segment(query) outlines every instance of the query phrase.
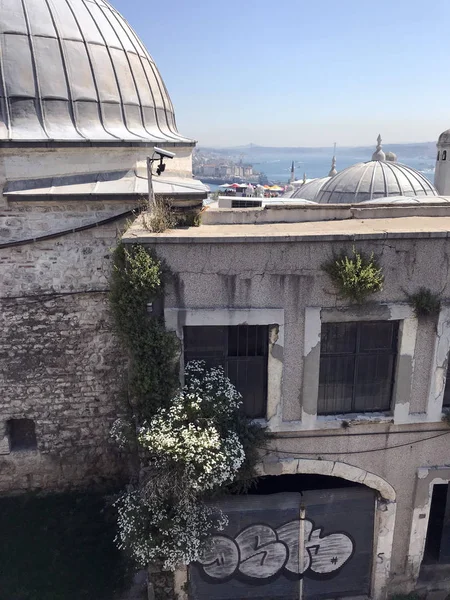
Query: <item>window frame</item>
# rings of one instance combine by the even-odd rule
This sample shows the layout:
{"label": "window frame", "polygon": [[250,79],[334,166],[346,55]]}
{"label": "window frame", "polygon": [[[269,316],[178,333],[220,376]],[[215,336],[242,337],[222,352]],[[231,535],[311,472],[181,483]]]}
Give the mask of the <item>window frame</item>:
{"label": "window frame", "polygon": [[[245,414],[253,419],[265,419],[267,411],[268,369],[267,371],[269,348],[269,325],[255,325],[241,324],[239,325],[211,325],[183,326],[183,337],[185,341],[183,348],[185,362],[192,360],[201,360],[213,363],[221,363],[227,376],[232,380],[237,379],[241,380],[242,386],[235,384],[237,389],[243,396],[243,405]],[[216,332],[210,331],[210,340],[216,342],[215,352],[208,352],[208,346],[195,348],[195,343],[189,349],[187,343],[188,332],[195,339],[195,329],[215,328]],[[253,366],[264,373],[259,393],[250,398],[246,398],[246,389],[252,378],[248,370]],[[202,335],[206,338],[208,332],[204,331]],[[241,344],[245,339],[245,349]],[[253,340],[253,348],[248,347]]]}
{"label": "window frame", "polygon": [[[284,430],[281,408],[282,404],[283,356],[284,346],[284,308],[245,308],[239,309],[209,308],[165,308],[164,313],[166,328],[175,332],[180,341],[181,349],[184,345],[183,332],[184,326],[207,325],[221,325],[225,326],[245,324],[252,325],[269,325],[269,345],[267,365],[267,413],[265,419],[255,419],[267,426],[270,431]],[[179,378],[182,386],[184,383],[184,352],[181,352]]]}
{"label": "window frame", "polygon": [[[318,416],[327,416],[347,414],[386,413],[391,411],[392,402],[398,351],[398,343],[399,321],[389,320],[381,320],[377,321],[371,320],[359,320],[337,323],[323,322],[321,325],[321,339],[322,341],[325,327],[332,325],[342,325],[346,324],[355,326],[354,338],[354,346],[352,350],[331,351],[323,351],[321,346],[319,372],[319,390],[317,410]],[[387,406],[370,409],[359,410],[357,407],[358,400],[357,395],[357,387],[363,382],[358,379],[359,372],[358,365],[362,358],[370,356],[375,357],[384,356],[389,356],[392,360],[390,371],[389,392]],[[353,374],[351,386],[351,398],[349,410],[326,410],[320,406],[321,402],[320,393],[322,365],[325,364],[325,360],[334,358],[337,362],[340,358],[348,359],[349,363],[353,363]],[[387,323],[391,324],[391,348],[386,347],[381,349],[368,349],[364,350],[363,345],[362,333],[363,327],[368,323]],[[336,403],[341,402],[341,399],[337,399]]]}
{"label": "window frame", "polygon": [[[346,306],[335,308],[325,308],[317,306],[309,306],[305,308],[304,342],[303,355],[303,383],[301,393],[301,429],[339,429],[344,421],[385,422],[393,422],[397,424],[410,423],[416,418],[408,413],[413,379],[413,368],[418,322],[412,307],[405,303],[387,303],[382,305]],[[391,411],[385,412],[347,413],[324,415],[317,415],[319,383],[321,327],[323,323],[353,321],[399,321],[397,356],[391,404]]]}
{"label": "window frame", "polygon": [[437,325],[428,392],[427,413],[427,422],[440,422],[444,413],[449,413],[450,406],[444,405],[444,399],[445,389],[447,381],[448,365],[450,361],[450,305],[442,303]]}

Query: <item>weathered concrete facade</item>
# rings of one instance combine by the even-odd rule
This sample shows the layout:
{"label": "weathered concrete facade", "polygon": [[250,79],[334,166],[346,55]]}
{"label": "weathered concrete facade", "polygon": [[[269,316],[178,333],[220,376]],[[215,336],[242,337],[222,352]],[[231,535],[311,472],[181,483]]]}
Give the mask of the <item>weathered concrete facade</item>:
{"label": "weathered concrete facade", "polygon": [[[432,485],[423,486],[424,472],[429,480],[449,481],[449,427],[441,421],[444,386],[450,345],[449,298],[449,247],[446,229],[450,229],[450,212],[441,206],[445,214],[433,220],[430,207],[424,221],[417,217],[389,218],[389,209],[378,219],[313,222],[304,207],[297,209],[298,222],[293,225],[293,209],[286,224],[279,216],[284,210],[245,209],[219,212],[220,225],[216,226],[207,211],[204,217],[212,223],[180,232],[152,235],[141,230],[137,222],[125,235],[125,242],[140,241],[153,248],[173,273],[172,283],[166,288],[166,323],[182,337],[183,325],[273,324],[282,333],[279,341],[271,340],[268,367],[267,425],[276,436],[261,466],[262,474],[312,473],[340,477],[377,489],[379,500],[376,511],[372,595],[381,598],[388,591],[408,591],[417,587],[425,540]],[[398,353],[391,410],[387,412],[317,416],[320,334],[322,322],[394,320],[399,322]],[[320,265],[343,249],[351,251],[354,244],[359,251],[378,255],[385,277],[384,289],[364,305],[357,306],[339,298]],[[440,316],[417,318],[405,296],[422,285],[443,296]],[[259,220],[268,224],[232,225],[232,212],[240,223]]]}

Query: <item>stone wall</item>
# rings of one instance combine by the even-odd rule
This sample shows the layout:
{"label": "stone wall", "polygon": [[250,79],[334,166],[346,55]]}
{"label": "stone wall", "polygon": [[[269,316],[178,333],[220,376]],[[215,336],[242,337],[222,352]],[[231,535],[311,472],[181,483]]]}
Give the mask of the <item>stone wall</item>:
{"label": "stone wall", "polygon": [[[0,364],[0,493],[39,489],[51,490],[117,481],[125,476],[126,464],[109,440],[109,430],[114,419],[125,411],[125,361],[113,333],[108,309],[107,292],[112,250],[125,223],[122,219],[113,223],[46,241],[32,242],[22,246],[0,248],[0,294],[1,310]],[[8,203],[0,216],[0,244],[33,238],[93,223],[129,210],[135,205],[129,202],[73,202],[62,205],[50,202]],[[16,450],[10,448],[7,426],[8,419],[33,418],[36,427],[37,450]]]}

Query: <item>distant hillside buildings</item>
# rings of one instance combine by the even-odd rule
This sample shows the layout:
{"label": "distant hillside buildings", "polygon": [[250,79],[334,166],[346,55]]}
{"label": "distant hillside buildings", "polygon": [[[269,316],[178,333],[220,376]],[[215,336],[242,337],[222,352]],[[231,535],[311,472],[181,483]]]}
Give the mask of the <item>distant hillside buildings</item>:
{"label": "distant hillside buildings", "polygon": [[251,164],[244,164],[242,160],[238,163],[229,160],[220,162],[203,159],[203,157],[199,157],[197,163],[193,165],[193,174],[200,178],[204,178],[231,179],[235,178],[244,179],[252,179],[259,174],[255,173]]}

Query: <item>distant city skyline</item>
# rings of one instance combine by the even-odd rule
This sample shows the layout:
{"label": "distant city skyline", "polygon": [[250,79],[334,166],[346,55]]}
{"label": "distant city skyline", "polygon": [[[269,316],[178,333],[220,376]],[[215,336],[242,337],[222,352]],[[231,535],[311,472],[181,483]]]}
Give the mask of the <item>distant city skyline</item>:
{"label": "distant city skyline", "polygon": [[174,104],[178,126],[181,132],[205,146],[222,146],[254,144],[276,146],[331,146],[335,141],[341,146],[371,145],[380,132],[386,144],[436,141],[440,132],[450,127],[450,80],[447,76],[446,58],[450,55],[450,40],[447,31],[450,20],[450,1],[438,0],[425,6],[421,0],[380,0],[375,4],[363,3],[359,0],[323,1],[307,4],[288,0],[279,0],[275,6],[267,0],[254,4],[231,0],[226,3],[172,1],[169,5],[150,3],[146,0],[112,0],[113,5],[122,13],[143,40],[161,72]]}

